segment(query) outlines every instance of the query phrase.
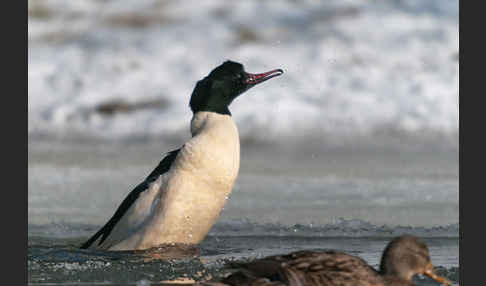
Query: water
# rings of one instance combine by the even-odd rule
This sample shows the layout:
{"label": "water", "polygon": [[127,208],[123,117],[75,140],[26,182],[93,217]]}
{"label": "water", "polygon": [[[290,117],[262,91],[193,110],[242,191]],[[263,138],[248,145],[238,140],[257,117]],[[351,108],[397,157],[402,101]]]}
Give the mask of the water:
{"label": "water", "polygon": [[[29,254],[29,283],[33,285],[39,284],[44,285],[48,283],[56,285],[81,283],[112,285],[120,283],[134,285],[144,280],[151,285],[159,285],[163,281],[169,281],[184,277],[188,279],[202,280],[227,274],[230,270],[226,269],[225,265],[230,262],[256,258],[301,249],[320,249],[329,248],[342,250],[361,257],[377,268],[380,259],[379,254],[388,241],[382,238],[333,238],[257,236],[209,236],[201,244],[201,256],[197,258],[189,257],[176,260],[165,260],[151,259],[149,255],[125,253],[91,252],[76,249],[71,245],[79,241],[66,239],[53,241],[49,248],[45,247],[47,242],[34,238],[30,239]],[[437,272],[453,281],[457,284],[459,271],[453,258],[458,253],[458,240],[451,238],[429,238],[425,240],[431,251],[433,261],[438,265]],[[417,285],[435,285],[430,279],[422,277],[416,277]]]}
{"label": "water", "polygon": [[[458,47],[458,0],[402,1],[242,1],[235,3],[222,0],[208,1],[50,1],[29,1],[28,186],[28,276],[31,285],[100,284],[151,285],[182,277],[198,280],[223,275],[225,263],[308,248],[331,248],[343,250],[362,257],[376,267],[382,250],[391,237],[408,232],[424,238],[430,248],[433,262],[442,273],[458,285],[459,266],[458,163]],[[283,68],[284,75],[267,82],[238,98],[230,108],[240,132],[242,150],[240,174],[234,189],[218,221],[200,247],[201,256],[167,261],[155,259],[153,253],[115,253],[80,250],[76,247],[100,228],[113,213],[123,199],[157,164],[164,153],[180,146],[189,136],[189,96],[196,82],[227,58],[242,62],[250,73]],[[434,285],[428,279],[418,277],[417,285]]]}
{"label": "water", "polygon": [[[198,280],[227,274],[224,266],[226,262],[289,252],[301,249],[323,248],[340,249],[362,257],[372,265],[377,266],[382,250],[391,237],[405,233],[414,234],[424,238],[430,247],[432,260],[442,273],[457,283],[459,262],[458,235],[458,169],[457,154],[430,150],[423,154],[412,152],[397,154],[393,152],[328,150],[313,150],[301,160],[296,159],[300,149],[280,150],[274,147],[250,145],[242,148],[242,164],[239,179],[218,221],[201,245],[201,257],[167,262],[148,258],[141,254],[98,252],[77,249],[77,247],[105,223],[125,196],[156,164],[162,152],[171,148],[157,143],[115,144],[100,143],[72,144],[31,141],[29,145],[29,201],[28,205],[29,231],[29,283],[59,283],[83,282],[112,284],[123,283],[157,283],[182,277]],[[428,280],[417,278],[421,286]]]}

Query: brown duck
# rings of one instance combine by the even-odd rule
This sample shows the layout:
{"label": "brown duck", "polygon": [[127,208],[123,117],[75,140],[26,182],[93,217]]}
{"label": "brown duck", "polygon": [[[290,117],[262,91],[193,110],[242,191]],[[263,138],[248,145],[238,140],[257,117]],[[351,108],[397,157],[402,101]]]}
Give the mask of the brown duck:
{"label": "brown duck", "polygon": [[379,272],[377,271],[362,259],[342,252],[330,250],[326,251],[319,251],[303,250],[284,255],[271,256],[248,263],[239,265],[240,270],[217,282],[206,282],[202,284],[217,286],[229,285],[238,286],[278,286],[282,285],[295,286],[338,286],[413,286],[412,279],[416,274],[424,274],[438,282],[447,285],[451,283],[445,278],[437,275],[431,262],[428,249],[425,243],[421,241],[416,237],[409,235],[404,235],[394,238],[387,246],[382,255]]}

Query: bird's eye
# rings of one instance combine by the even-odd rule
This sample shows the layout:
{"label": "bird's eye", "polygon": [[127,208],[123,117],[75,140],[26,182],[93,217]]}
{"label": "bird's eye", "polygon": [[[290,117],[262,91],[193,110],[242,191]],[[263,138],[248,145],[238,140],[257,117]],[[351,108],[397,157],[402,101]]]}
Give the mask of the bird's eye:
{"label": "bird's eye", "polygon": [[236,76],[234,77],[237,79],[239,79],[243,76],[239,73],[238,73],[234,75]]}

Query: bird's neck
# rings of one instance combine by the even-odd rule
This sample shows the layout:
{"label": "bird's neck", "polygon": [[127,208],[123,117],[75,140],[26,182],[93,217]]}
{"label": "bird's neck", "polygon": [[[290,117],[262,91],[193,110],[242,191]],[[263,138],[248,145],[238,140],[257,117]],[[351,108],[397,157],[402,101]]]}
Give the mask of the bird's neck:
{"label": "bird's neck", "polygon": [[229,124],[234,125],[231,115],[205,111],[201,111],[194,113],[191,122],[191,127],[190,125],[192,137],[194,137],[201,133],[206,132],[212,129],[219,127],[223,125],[227,125]]}
{"label": "bird's neck", "polygon": [[386,275],[382,278],[384,278],[385,284],[387,286],[414,286],[414,285],[411,279],[408,280],[406,279],[390,275]]}
{"label": "bird's neck", "polygon": [[399,286],[404,285],[413,285],[411,281],[415,273],[413,271],[409,270],[405,267],[398,265],[387,265],[389,266],[385,269],[383,266],[380,270],[380,273],[388,280],[398,281],[402,281],[402,285],[397,282],[389,284],[391,285],[395,285]]}

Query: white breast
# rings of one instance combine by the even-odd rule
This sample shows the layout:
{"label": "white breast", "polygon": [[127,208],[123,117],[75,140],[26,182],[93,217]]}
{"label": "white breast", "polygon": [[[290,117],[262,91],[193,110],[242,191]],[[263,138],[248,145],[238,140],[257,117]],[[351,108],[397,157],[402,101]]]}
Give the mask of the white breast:
{"label": "white breast", "polygon": [[193,136],[182,148],[168,173],[162,177],[157,195],[152,200],[157,203],[148,216],[144,216],[144,222],[127,238],[113,246],[109,250],[144,249],[165,243],[186,243],[197,244],[204,238],[216,221],[232,189],[239,171],[240,151],[238,131],[230,115],[223,115],[210,112],[197,112],[191,122],[191,132]]}

